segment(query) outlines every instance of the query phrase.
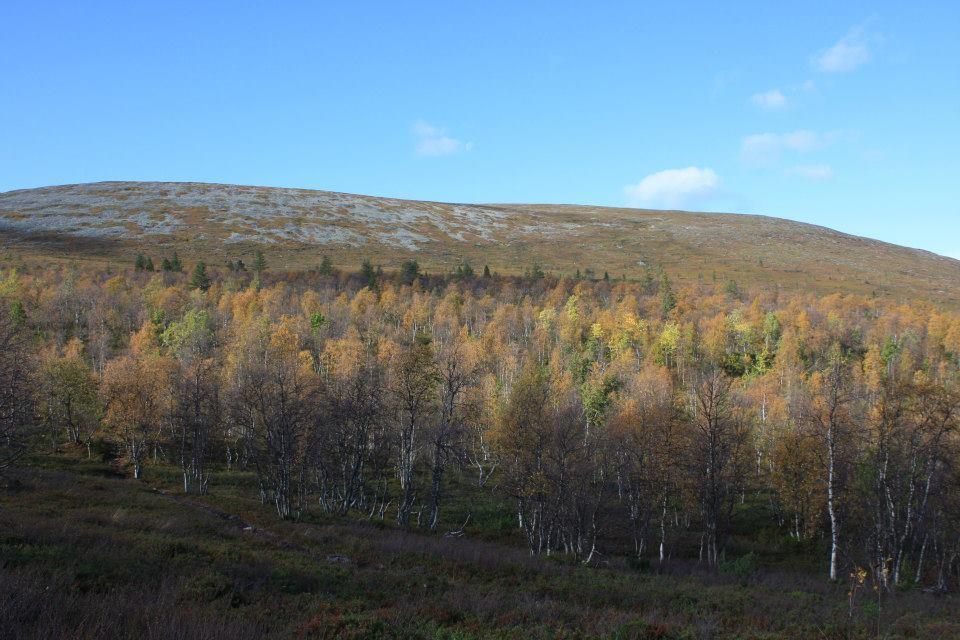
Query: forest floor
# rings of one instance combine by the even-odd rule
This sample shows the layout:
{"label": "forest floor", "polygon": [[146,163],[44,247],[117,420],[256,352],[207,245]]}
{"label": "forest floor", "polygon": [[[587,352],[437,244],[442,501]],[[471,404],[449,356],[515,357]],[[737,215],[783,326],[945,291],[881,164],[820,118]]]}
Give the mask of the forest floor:
{"label": "forest floor", "polygon": [[849,584],[832,584],[802,569],[759,569],[749,562],[732,562],[726,571],[709,572],[689,563],[673,562],[662,568],[612,559],[590,568],[556,559],[531,557],[516,540],[489,530],[457,537],[401,530],[386,523],[306,514],[300,521],[279,521],[270,505],[260,505],[251,473],[221,470],[214,476],[208,496],[186,497],[178,487],[177,469],[161,465],[147,466],[144,480],[133,480],[112,463],[87,460],[78,452],[35,457],[6,472],[6,486],[0,490],[0,638],[246,639],[251,638],[692,638],[960,638],[960,599],[955,595],[932,595],[910,589],[880,596],[864,586],[850,598]]}

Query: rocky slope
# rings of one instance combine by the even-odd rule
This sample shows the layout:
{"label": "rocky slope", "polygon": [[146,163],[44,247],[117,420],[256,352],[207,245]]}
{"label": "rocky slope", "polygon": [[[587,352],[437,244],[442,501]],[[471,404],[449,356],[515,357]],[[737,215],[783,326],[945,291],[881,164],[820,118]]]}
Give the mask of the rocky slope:
{"label": "rocky slope", "polygon": [[354,266],[367,256],[388,266],[413,256],[429,269],[448,269],[461,260],[509,272],[525,270],[535,261],[555,272],[571,273],[580,268],[637,278],[648,264],[661,266],[680,280],[733,280],[817,291],[853,291],[911,299],[922,298],[952,306],[960,303],[960,261],[921,251],[840,233],[826,228],[768,217],[560,205],[480,205],[411,201],[318,191],[194,183],[110,182],[13,191],[0,194],[0,241],[11,250],[74,258],[95,256],[120,260],[140,251],[156,254],[178,251],[183,257],[211,262],[249,255],[256,248],[262,248],[273,266],[294,268],[315,265],[323,253],[346,266]]}

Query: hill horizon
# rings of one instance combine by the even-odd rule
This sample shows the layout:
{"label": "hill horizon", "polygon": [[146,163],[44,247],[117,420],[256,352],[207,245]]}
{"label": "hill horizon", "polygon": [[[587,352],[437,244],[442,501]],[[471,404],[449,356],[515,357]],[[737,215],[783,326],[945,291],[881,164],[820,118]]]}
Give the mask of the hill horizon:
{"label": "hill horizon", "polygon": [[736,280],[742,284],[772,285],[789,289],[804,287],[821,293],[837,291],[909,299],[925,299],[952,307],[960,302],[960,261],[951,257],[779,217],[748,214],[543,203],[459,203],[393,198],[308,189],[187,182],[106,181],[14,190],[0,193],[0,238],[7,247],[30,253],[113,260],[127,258],[141,251],[177,252],[189,259],[216,263],[263,249],[274,267],[298,269],[315,265],[322,253],[341,265],[358,265],[365,257],[392,267],[407,259],[416,259],[427,269],[452,269],[461,260],[510,273],[521,273],[535,263],[562,276],[578,270],[636,279],[648,268],[661,268],[682,281]]}
{"label": "hill horizon", "polygon": [[938,257],[960,262],[960,258],[921,247],[897,243],[866,235],[861,235],[821,224],[799,220],[779,215],[721,210],[700,210],[692,208],[653,208],[591,204],[575,202],[564,202],[460,201],[424,198],[412,198],[387,195],[370,194],[305,187],[199,181],[153,180],[97,180],[88,182],[54,184],[0,191],[0,198],[9,195],[43,190],[108,185],[156,184],[161,185],[190,185],[204,187],[239,187],[247,189],[325,193],[343,196],[368,198],[380,200],[453,206],[490,207],[546,207],[567,208],[588,207],[601,210],[622,210],[655,213],[669,213],[724,216],[767,219],[808,226],[855,238],[872,241],[891,246],[925,253]]}

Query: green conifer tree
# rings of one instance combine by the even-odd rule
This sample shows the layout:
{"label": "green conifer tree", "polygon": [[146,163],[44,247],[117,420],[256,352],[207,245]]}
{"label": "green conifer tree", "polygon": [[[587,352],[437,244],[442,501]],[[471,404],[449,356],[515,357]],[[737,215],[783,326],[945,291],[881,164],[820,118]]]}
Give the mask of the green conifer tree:
{"label": "green conifer tree", "polygon": [[673,292],[669,278],[665,272],[663,272],[661,278],[660,286],[661,306],[662,313],[664,317],[668,316],[673,309],[675,308],[677,303],[676,298]]}
{"label": "green conifer tree", "polygon": [[401,264],[400,277],[401,282],[406,285],[410,285],[419,278],[420,272],[420,268],[418,262],[415,260],[406,260]]}
{"label": "green conifer tree", "polygon": [[374,268],[369,258],[363,261],[360,272],[361,277],[365,286],[372,287],[376,279]]}
{"label": "green conifer tree", "polygon": [[262,251],[258,249],[255,253],[254,260],[252,267],[255,272],[256,272],[259,277],[267,267],[266,259]]}
{"label": "green conifer tree", "polygon": [[196,266],[192,274],[190,282],[190,287],[193,289],[198,289],[205,292],[209,289],[211,282],[210,278],[206,271],[206,266],[204,262],[199,262]]}
{"label": "green conifer tree", "polygon": [[328,256],[324,255],[321,260],[319,270],[320,275],[329,276],[334,274],[334,268],[333,264],[331,260]]}

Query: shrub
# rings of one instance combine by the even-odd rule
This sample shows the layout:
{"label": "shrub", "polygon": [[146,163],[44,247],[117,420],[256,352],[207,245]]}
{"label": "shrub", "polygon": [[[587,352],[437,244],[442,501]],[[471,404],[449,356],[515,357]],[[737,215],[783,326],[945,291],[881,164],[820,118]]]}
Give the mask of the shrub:
{"label": "shrub", "polygon": [[744,580],[754,575],[759,570],[759,558],[752,552],[748,553],[733,560],[720,563],[720,572],[730,574]]}

